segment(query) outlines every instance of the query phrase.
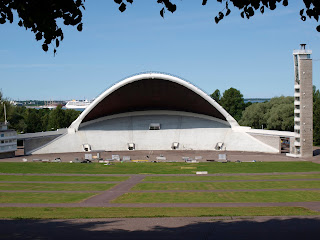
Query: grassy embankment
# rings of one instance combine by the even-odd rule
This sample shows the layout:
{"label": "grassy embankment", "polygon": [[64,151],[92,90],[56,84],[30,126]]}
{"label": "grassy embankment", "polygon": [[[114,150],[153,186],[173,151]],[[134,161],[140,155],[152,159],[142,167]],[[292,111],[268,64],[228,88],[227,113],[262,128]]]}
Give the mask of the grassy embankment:
{"label": "grassy embankment", "polygon": [[[140,190],[212,190],[235,189],[292,189],[315,188],[320,188],[320,180],[318,181],[272,181],[250,182],[199,182],[165,183],[139,183],[131,189],[135,191]],[[0,187],[1,190],[1,184]]]}
{"label": "grassy embankment", "polygon": [[116,185],[116,184],[93,183],[86,184],[84,183],[1,183],[0,181],[0,190],[15,190],[36,191],[104,191],[109,189]]}
{"label": "grassy embankment", "polygon": [[20,208],[8,207],[6,208],[0,207],[0,218],[16,218],[23,219],[27,218],[32,219],[67,219],[90,218],[117,218],[150,217],[194,217],[235,216],[299,216],[318,215],[319,213],[300,207],[244,207],[240,208],[238,207],[224,208],[226,207],[218,208],[183,208],[185,207],[177,208],[121,208],[117,207],[109,208],[57,208],[48,207],[44,208]]}
{"label": "grassy embankment", "polygon": [[206,176],[202,175],[192,176],[146,176],[143,180],[144,182],[153,181],[213,181],[234,180],[265,180],[292,179],[319,179],[320,181],[320,174],[285,174],[281,175],[275,174],[271,174],[273,175],[248,175],[240,176],[242,175],[232,176]]}
{"label": "grassy embankment", "polygon": [[38,181],[59,182],[117,182],[124,181],[130,178],[128,177],[130,176],[49,176],[51,175],[43,176],[42,176],[20,175],[0,175],[0,181]]}
{"label": "grassy embankment", "polygon": [[320,191],[257,191],[255,192],[218,192],[214,193],[200,192],[169,192],[161,193],[157,192],[139,193],[136,192],[132,193],[127,193],[112,201],[114,203],[233,203],[240,202],[238,203],[249,202],[306,202],[319,201],[320,197]]}
{"label": "grassy embankment", "polygon": [[95,193],[43,193],[39,192],[35,193],[26,193],[16,192],[18,193],[1,192],[0,195],[0,203],[75,203],[80,202],[85,199],[90,197],[96,195]]}
{"label": "grassy embankment", "polygon": [[30,162],[26,163],[15,163],[2,162],[0,165],[0,173],[45,173],[49,174],[56,173],[69,173],[104,174],[183,174],[195,174],[196,171],[208,171],[209,174],[220,173],[262,173],[285,172],[305,172],[320,171],[320,165],[312,162],[267,162],[245,163],[233,163],[203,162],[195,164],[181,163],[117,163],[113,165],[106,166],[102,164],[81,164],[59,163],[34,163]]}
{"label": "grassy embankment", "polygon": [[[197,171],[208,171],[208,173],[239,173],[308,172],[312,174],[300,174],[245,176],[160,176],[146,177],[145,181],[197,181],[242,180],[287,179],[308,179],[319,178],[320,174],[310,172],[320,171],[320,165],[308,162],[279,162],[265,163],[229,163],[225,164],[219,163],[200,163],[196,164],[176,163],[128,163],[105,166],[101,164],[37,163],[0,163],[0,173],[33,173],[56,174],[64,173],[75,174],[83,173],[94,174],[144,174],[148,173],[159,174],[193,174]],[[129,217],[212,216],[282,216],[305,215],[319,215],[319,213],[300,207],[264,207],[206,208],[202,207],[186,208],[182,207],[176,208],[145,208],[142,204],[140,208],[128,208],[124,207],[100,208],[93,207],[87,208],[63,208],[41,207],[37,208],[31,207],[0,207],[0,218],[84,218]],[[113,187],[107,183],[103,184],[94,183],[96,181],[124,181],[129,177],[107,176],[34,176],[22,175],[18,176],[8,175],[0,175],[0,181],[61,181],[74,183],[7,183],[1,182],[2,190],[9,189],[37,190],[39,193],[0,193],[0,203],[72,203],[79,202],[96,194],[94,193],[45,193],[40,191],[49,190],[91,191]],[[209,193],[200,192],[170,193],[128,193],[113,201],[120,203],[147,203],[156,202],[165,203],[224,202],[273,202],[320,201],[320,191],[259,191],[257,192],[231,192]],[[318,181],[308,181],[264,182],[253,182],[179,183],[168,183],[164,184],[158,183],[142,183],[136,187],[147,189],[184,189],[188,190],[193,189],[203,190],[222,189],[293,188],[315,188],[319,186]],[[80,181],[87,181],[92,183],[76,183]]]}

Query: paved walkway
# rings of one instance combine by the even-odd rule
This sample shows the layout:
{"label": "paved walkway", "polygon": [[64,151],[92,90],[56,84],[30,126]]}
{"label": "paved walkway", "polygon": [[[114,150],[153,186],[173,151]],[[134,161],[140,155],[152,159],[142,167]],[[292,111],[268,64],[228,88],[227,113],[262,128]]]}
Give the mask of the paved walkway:
{"label": "paved walkway", "polygon": [[101,194],[92,197],[82,202],[85,204],[93,204],[108,203],[113,200],[126,193],[130,191],[130,189],[141,181],[144,177],[144,176],[139,175],[135,175],[130,178],[130,179],[125,181],[106,191]]}
{"label": "paved walkway", "polygon": [[[156,161],[158,156],[162,155],[166,157],[167,161],[183,161],[182,157],[189,157],[202,156],[202,161],[218,159],[218,155],[222,153],[226,153],[227,157],[230,161],[234,161],[238,160],[243,161],[252,161],[252,160],[268,162],[275,161],[312,161],[319,162],[320,158],[319,151],[318,147],[314,147],[314,152],[316,156],[311,157],[307,158],[301,158],[287,157],[284,153],[280,154],[268,153],[253,152],[233,151],[219,151],[197,150],[180,150],[176,151],[168,150],[160,150],[150,151],[138,150],[127,152],[129,151],[107,151],[99,152],[101,157],[104,159],[110,159],[113,155],[126,156],[130,156],[132,160],[143,160]],[[39,154],[24,156],[21,151],[19,156],[12,158],[0,159],[0,162],[22,162],[23,157],[31,161],[34,159],[47,159],[51,160],[56,158],[60,158],[64,162],[68,162],[72,161],[76,158],[80,159],[84,159],[85,155],[85,152],[65,153]],[[95,155],[96,154],[93,150],[92,154]]]}

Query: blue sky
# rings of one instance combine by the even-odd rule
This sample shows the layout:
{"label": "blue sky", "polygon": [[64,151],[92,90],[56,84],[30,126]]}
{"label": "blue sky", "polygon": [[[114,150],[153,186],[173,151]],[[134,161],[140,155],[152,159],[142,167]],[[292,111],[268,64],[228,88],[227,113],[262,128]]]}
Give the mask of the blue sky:
{"label": "blue sky", "polygon": [[231,87],[239,89],[245,98],[255,97],[260,98],[293,95],[293,68],[292,51],[299,48],[299,43],[306,43],[308,48],[313,51],[313,83],[320,89],[320,34],[315,29],[317,21],[307,19],[306,23],[300,20],[299,11],[303,6],[303,1],[289,1],[289,7],[280,6],[274,11],[266,10],[262,16],[259,11],[251,20],[242,19],[238,10],[231,8],[232,13],[218,24],[214,23],[214,17],[225,7],[215,1],[208,1],[207,6],[201,6],[201,0],[177,0],[177,11],[173,14],[166,12],[164,20],[159,14],[162,6],[154,0],[135,0],[133,6],[129,5],[124,13],[118,11],[118,5],[111,0],[87,0],[83,18],[84,27],[82,33],[71,27],[63,27],[65,38],[58,49],[58,54],[54,58],[52,50],[46,53],[41,50],[41,42],[37,42],[31,32],[17,26],[17,19],[11,24],[0,25],[0,87],[5,97],[16,100],[37,99],[53,100],[92,99],[114,83],[132,74],[147,71],[159,71],[174,74],[190,81],[210,94],[217,88],[222,92]]}

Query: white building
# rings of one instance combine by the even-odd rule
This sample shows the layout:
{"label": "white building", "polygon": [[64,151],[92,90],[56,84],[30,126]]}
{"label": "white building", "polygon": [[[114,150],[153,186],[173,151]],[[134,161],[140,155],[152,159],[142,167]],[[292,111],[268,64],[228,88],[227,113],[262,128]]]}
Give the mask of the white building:
{"label": "white building", "polygon": [[28,152],[30,154],[69,152],[78,152],[94,150],[116,151],[125,150],[170,150],[174,151],[185,150],[214,150],[243,151],[277,153],[281,152],[280,141],[280,136],[294,137],[294,133],[277,131],[255,130],[248,127],[241,127],[233,117],[207,94],[189,82],[175,76],[161,73],[150,72],[131,76],[121,81],[105,91],[91,103],[71,125],[66,133],[44,145]]}
{"label": "white building", "polygon": [[0,158],[14,157],[15,156],[15,152],[17,149],[17,134],[15,130],[8,129],[8,124],[6,123],[1,122],[0,125]]}

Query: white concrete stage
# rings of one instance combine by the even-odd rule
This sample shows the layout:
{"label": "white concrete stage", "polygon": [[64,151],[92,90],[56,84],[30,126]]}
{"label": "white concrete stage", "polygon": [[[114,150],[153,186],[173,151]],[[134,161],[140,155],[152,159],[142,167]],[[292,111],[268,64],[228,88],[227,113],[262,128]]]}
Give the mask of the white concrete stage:
{"label": "white concrete stage", "polygon": [[[215,150],[217,143],[224,143],[222,149],[233,151],[247,151],[277,153],[279,150],[260,141],[245,132],[241,131],[241,126],[236,130],[232,129],[228,122],[203,115],[183,112],[163,111],[146,111],[144,112],[135,112],[115,115],[88,122],[78,129],[79,131],[63,135],[50,143],[34,152],[35,153],[46,153],[50,152],[54,153],[63,152],[79,152],[83,151],[83,144],[89,144],[92,151],[102,150],[109,151],[128,150],[128,143],[134,143],[136,150],[171,150],[174,142],[178,143],[177,150]],[[148,130],[151,123],[160,123],[160,130]]]}
{"label": "white concrete stage", "polygon": [[37,154],[91,151],[130,151],[129,147],[135,150],[170,150],[174,151],[185,150],[217,150],[217,146],[221,146],[221,150],[275,153],[280,153],[280,136],[290,136],[294,133],[271,131],[253,131],[248,127],[241,127],[231,115],[209,96],[201,90],[190,83],[177,77],[160,73],[145,73],[130,77],[121,81],[105,91],[99,96],[93,102],[70,126],[67,133],[42,146],[32,150],[28,153]]}

